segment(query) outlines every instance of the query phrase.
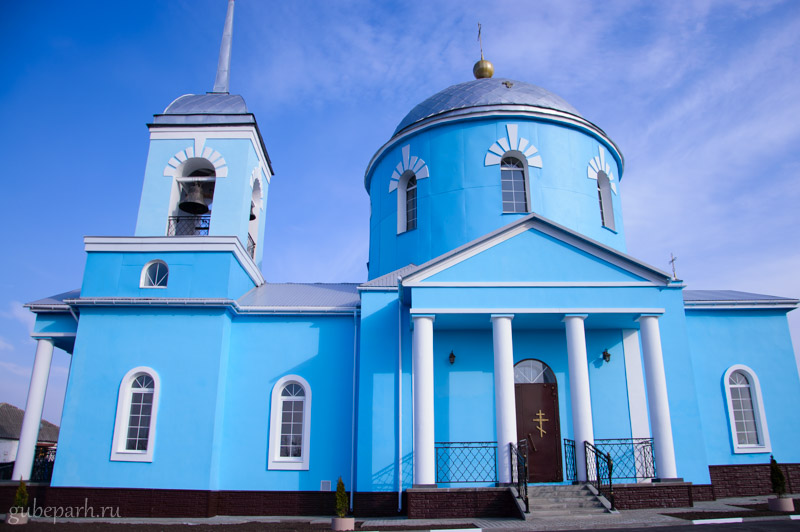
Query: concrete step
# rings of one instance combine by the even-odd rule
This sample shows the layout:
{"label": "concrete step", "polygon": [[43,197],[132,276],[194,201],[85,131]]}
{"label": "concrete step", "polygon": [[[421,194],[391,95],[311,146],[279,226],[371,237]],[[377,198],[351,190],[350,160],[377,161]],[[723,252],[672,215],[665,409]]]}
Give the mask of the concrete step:
{"label": "concrete step", "polygon": [[554,510],[537,510],[532,508],[528,514],[526,514],[526,520],[535,519],[543,517],[572,517],[589,516],[606,513],[604,508],[581,509],[573,510],[556,509]]}
{"label": "concrete step", "polygon": [[528,499],[530,511],[526,518],[570,516],[589,516],[606,512],[605,508],[586,486],[572,485],[555,485],[551,486],[528,486]]}
{"label": "concrete step", "polygon": [[567,509],[573,510],[574,509],[585,509],[604,508],[598,501],[587,501],[564,503],[566,502],[554,502],[544,503],[537,501],[531,501],[530,506],[531,509],[544,510]]}

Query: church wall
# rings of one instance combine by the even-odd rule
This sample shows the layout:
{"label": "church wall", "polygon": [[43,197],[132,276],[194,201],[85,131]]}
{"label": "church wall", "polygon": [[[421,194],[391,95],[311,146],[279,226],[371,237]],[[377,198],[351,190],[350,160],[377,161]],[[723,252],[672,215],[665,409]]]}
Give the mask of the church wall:
{"label": "church wall", "polygon": [[[85,298],[92,297],[227,298],[238,298],[255,285],[231,252],[183,252],[135,253],[89,252],[80,296]],[[168,286],[164,288],[139,288],[143,266],[155,258],[167,263],[169,270]]]}
{"label": "church wall", "polygon": [[[354,340],[354,320],[352,316],[239,317],[233,322],[224,401],[224,426],[219,441],[220,449],[219,488],[225,490],[320,491],[320,480],[330,480],[334,489],[339,475],[350,490]],[[311,390],[309,470],[291,471],[268,469],[271,400],[276,381],[286,375],[297,375],[306,380]]]}
{"label": "church wall", "polygon": [[62,312],[60,313],[42,313],[36,314],[33,330],[33,335],[42,334],[75,334],[77,329],[77,321],[69,312]]}
{"label": "church wall", "polygon": [[[506,124],[517,124],[520,137],[527,139],[537,147],[542,157],[542,168],[529,167],[532,211],[608,245],[625,251],[620,196],[612,194],[616,232],[602,227],[598,203],[597,182],[587,177],[588,162],[598,154],[601,143],[593,137],[562,126],[517,118],[510,119],[471,120],[434,127],[396,142],[373,167],[368,179],[372,212],[370,231],[370,279],[411,263],[419,264],[514,221],[525,214],[503,214],[499,165],[485,166],[484,160],[489,147],[499,138],[507,138]],[[403,161],[402,148],[410,145],[410,156],[423,158],[430,172],[430,177],[417,180],[418,224],[414,230],[397,235],[397,191],[389,192],[390,179],[398,164]],[[606,159],[610,165],[619,192],[619,168],[605,146]]]}
{"label": "church wall", "polygon": [[[53,486],[197,489],[209,489],[220,357],[224,357],[228,350],[227,331],[228,315],[222,310],[208,310],[108,308],[83,308],[67,386],[59,440],[59,448],[52,480]],[[120,382],[126,373],[139,366],[151,367],[160,378],[160,396],[152,462],[127,462],[110,460]]]}
{"label": "church wall", "polygon": [[773,454],[778,461],[784,463],[800,463],[800,447],[797,443],[797,428],[800,424],[797,408],[787,402],[787,398],[800,396],[800,382],[785,312],[764,310],[709,311],[687,310],[687,328],[691,346],[701,414],[703,421],[705,446],[710,465],[739,464],[763,464],[769,462],[769,452],[753,453],[734,453],[729,421],[724,379],[725,372],[734,364],[743,364],[754,371],[760,383],[767,426]]}

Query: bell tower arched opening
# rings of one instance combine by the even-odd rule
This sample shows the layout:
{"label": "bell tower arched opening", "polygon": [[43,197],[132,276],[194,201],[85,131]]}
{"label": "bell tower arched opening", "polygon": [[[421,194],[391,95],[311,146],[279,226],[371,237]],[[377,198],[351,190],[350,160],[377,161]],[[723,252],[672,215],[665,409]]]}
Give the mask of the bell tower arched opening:
{"label": "bell tower arched opening", "polygon": [[207,159],[200,157],[187,158],[178,168],[175,175],[173,196],[174,200],[170,209],[167,236],[207,236],[209,232],[216,180],[216,169],[213,163]]}

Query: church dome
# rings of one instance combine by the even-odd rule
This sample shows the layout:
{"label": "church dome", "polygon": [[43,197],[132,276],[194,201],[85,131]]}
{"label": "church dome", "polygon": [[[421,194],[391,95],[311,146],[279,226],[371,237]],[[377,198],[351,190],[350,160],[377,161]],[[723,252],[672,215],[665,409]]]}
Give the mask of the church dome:
{"label": "church dome", "polygon": [[225,93],[207,93],[205,94],[188,94],[179,97],[167,106],[163,113],[154,116],[154,124],[162,124],[179,125],[192,124],[196,125],[209,124],[255,123],[253,115],[249,112],[242,96]]}
{"label": "church dome", "polygon": [[547,108],[581,117],[580,113],[562,98],[551,92],[532,84],[503,78],[482,78],[451,86],[430,97],[413,108],[400,123],[394,133],[395,135],[415,124],[434,117],[463,114],[469,109],[490,106],[518,106]]}

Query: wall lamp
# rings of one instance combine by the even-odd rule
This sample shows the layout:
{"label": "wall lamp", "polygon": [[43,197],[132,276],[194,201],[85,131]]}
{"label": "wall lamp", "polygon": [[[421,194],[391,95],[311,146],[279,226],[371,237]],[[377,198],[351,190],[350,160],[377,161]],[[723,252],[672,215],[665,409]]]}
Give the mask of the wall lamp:
{"label": "wall lamp", "polygon": [[609,353],[607,349],[605,349],[602,354],[603,360],[607,363],[609,363],[611,358],[611,354]]}
{"label": "wall lamp", "polygon": [[451,353],[449,355],[448,359],[451,365],[454,364],[456,357],[453,351],[451,349]]}

